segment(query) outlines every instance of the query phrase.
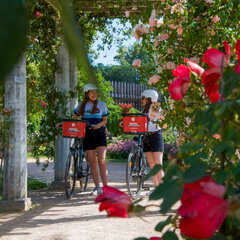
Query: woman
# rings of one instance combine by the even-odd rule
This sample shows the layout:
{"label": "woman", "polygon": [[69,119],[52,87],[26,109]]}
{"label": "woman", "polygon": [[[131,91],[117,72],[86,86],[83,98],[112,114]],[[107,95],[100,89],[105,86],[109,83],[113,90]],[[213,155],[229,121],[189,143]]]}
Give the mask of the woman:
{"label": "woman", "polygon": [[[141,95],[142,97],[142,104],[144,108],[143,113],[147,113],[149,118],[148,127],[148,132],[145,136],[144,134],[143,143],[143,150],[146,156],[148,162],[150,166],[150,168],[152,168],[157,164],[163,165],[162,164],[163,155],[164,149],[164,142],[162,134],[161,129],[157,123],[157,121],[164,119],[162,115],[162,111],[158,103],[157,102],[158,98],[158,94],[155,90],[149,89],[146,90],[145,89]],[[157,173],[157,174],[153,176],[154,185],[157,186],[161,183],[162,183],[162,179],[164,175],[163,171],[162,170]]]}
{"label": "woman", "polygon": [[86,84],[84,87],[85,98],[78,106],[74,111],[77,116],[82,116],[83,120],[87,121],[87,125],[85,137],[83,143],[83,148],[87,155],[90,165],[95,187],[92,194],[97,195],[101,194],[101,189],[100,185],[98,167],[99,167],[101,179],[104,186],[108,184],[108,175],[105,158],[106,158],[106,150],[107,145],[105,128],[107,121],[108,110],[105,102],[98,100],[98,96],[97,87],[92,84]]}

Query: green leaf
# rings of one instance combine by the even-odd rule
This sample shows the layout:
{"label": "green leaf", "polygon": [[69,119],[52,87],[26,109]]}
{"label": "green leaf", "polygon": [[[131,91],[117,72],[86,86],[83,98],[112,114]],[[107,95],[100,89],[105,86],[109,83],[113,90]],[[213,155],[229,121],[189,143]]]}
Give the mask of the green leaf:
{"label": "green leaf", "polygon": [[28,21],[25,10],[24,4],[22,0],[1,0],[0,3],[0,51],[1,55],[0,60],[0,81],[4,81],[4,79],[18,61],[20,57],[23,53],[26,45],[26,37],[28,25]]}
{"label": "green leaf", "polygon": [[225,237],[224,236],[219,234],[218,232],[217,234],[210,238],[209,240],[225,240]]}
{"label": "green leaf", "polygon": [[145,176],[144,175],[143,181],[144,181],[148,180],[151,176],[153,176],[159,172],[162,168],[162,166],[158,164],[153,167],[155,168],[152,168],[150,172]]}
{"label": "green leaf", "polygon": [[140,238],[136,238],[133,240],[148,240],[148,238],[142,237],[138,237]]}
{"label": "green leaf", "polygon": [[226,143],[225,142],[221,142],[217,144],[216,145],[214,148],[214,152],[217,154],[225,151],[226,149]]}
{"label": "green leaf", "polygon": [[166,213],[172,206],[174,204],[179,200],[182,195],[183,191],[183,185],[181,185],[175,180],[170,180],[162,183],[158,186],[150,196],[149,200],[157,200],[163,198],[163,201],[160,207],[161,208],[160,212],[162,213]]}
{"label": "green leaf", "polygon": [[202,164],[198,164],[191,166],[185,173],[183,178],[184,182],[184,183],[188,183],[196,181],[200,179],[206,175],[206,165]]}
{"label": "green leaf", "polygon": [[164,234],[162,237],[163,240],[178,240],[178,236],[173,232],[172,231],[168,231],[165,233]]}
{"label": "green leaf", "polygon": [[213,176],[217,183],[219,184],[223,184],[228,177],[230,173],[228,171],[224,170],[220,170]]}
{"label": "green leaf", "polygon": [[165,226],[167,226],[171,221],[171,217],[173,216],[169,216],[165,221],[160,222],[155,226],[155,230],[161,232]]}

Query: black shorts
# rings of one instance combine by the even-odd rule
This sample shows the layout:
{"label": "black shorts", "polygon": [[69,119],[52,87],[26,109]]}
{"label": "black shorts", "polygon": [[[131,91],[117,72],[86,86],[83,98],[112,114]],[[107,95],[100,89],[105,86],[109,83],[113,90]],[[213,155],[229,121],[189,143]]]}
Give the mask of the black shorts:
{"label": "black shorts", "polygon": [[86,132],[85,137],[83,143],[83,149],[84,151],[89,150],[94,150],[98,147],[103,146],[107,146],[107,142],[106,137],[105,127],[102,127],[102,128],[95,130],[90,129],[86,129]]}
{"label": "black shorts", "polygon": [[143,152],[164,152],[164,140],[161,131],[157,131],[157,132],[149,134],[144,135],[143,140]]}

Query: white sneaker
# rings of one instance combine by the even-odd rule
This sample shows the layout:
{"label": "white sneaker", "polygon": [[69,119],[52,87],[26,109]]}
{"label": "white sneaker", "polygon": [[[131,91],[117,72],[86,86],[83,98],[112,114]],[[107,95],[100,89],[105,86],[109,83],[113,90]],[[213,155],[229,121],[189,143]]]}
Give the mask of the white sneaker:
{"label": "white sneaker", "polygon": [[100,186],[96,186],[98,187],[95,187],[91,193],[91,195],[97,196],[101,194],[102,194],[102,188]]}

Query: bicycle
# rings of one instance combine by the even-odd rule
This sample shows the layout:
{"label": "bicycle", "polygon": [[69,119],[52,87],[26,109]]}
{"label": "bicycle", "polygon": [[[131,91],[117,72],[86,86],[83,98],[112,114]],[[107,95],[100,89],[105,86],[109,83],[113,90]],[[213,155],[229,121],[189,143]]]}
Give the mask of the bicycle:
{"label": "bicycle", "polygon": [[126,169],[126,183],[128,192],[130,196],[134,199],[138,198],[143,188],[144,180],[143,182],[144,177],[147,173],[148,169],[146,157],[143,152],[142,141],[143,135],[140,135],[136,137],[133,137],[137,144],[135,146],[129,154]]}
{"label": "bicycle", "polygon": [[[70,199],[75,191],[76,181],[79,180],[80,186],[80,191],[86,191],[90,174],[90,167],[88,162],[87,157],[83,150],[83,138],[85,134],[86,123],[78,120],[64,120],[68,126],[64,128],[64,123],[63,126],[63,137],[74,137],[73,143],[70,147],[65,169],[65,187],[66,199]],[[74,125],[70,127],[69,125]],[[82,132],[81,134],[77,132]]]}

